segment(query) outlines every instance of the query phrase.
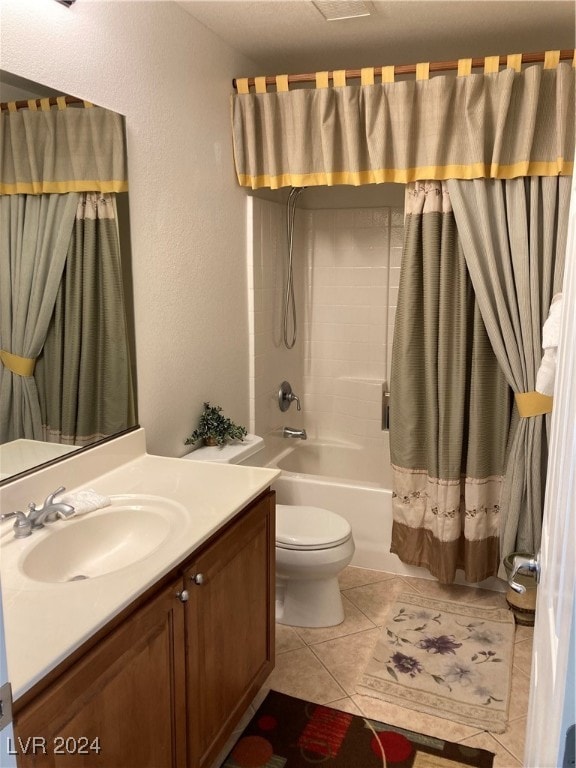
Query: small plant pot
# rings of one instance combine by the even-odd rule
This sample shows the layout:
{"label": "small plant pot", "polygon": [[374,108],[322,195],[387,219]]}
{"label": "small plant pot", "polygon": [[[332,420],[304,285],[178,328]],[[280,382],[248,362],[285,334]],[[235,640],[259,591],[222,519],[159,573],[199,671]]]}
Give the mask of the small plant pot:
{"label": "small plant pot", "polygon": [[218,442],[216,438],[211,436],[210,436],[203,438],[203,444],[206,446],[217,446]]}

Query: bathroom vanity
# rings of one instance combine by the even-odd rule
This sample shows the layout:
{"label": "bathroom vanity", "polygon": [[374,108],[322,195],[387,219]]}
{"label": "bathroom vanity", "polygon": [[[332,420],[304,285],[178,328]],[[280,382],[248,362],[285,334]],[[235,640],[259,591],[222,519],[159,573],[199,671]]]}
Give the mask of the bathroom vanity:
{"label": "bathroom vanity", "polygon": [[[23,542],[11,537],[11,525],[2,524],[2,589],[7,631],[8,667],[14,690],[15,739],[13,747],[19,766],[97,766],[101,768],[160,768],[167,767],[210,768],[274,665],[274,495],[269,486],[278,473],[273,470],[192,462],[139,454],[119,464],[97,448],[90,450],[92,468],[78,455],[48,469],[48,477],[34,479],[34,495],[40,499],[58,475],[57,484],[65,484],[66,464],[76,462],[74,471],[81,482],[67,489],[88,485],[113,499],[112,507],[69,521],[57,521]],[[93,515],[117,520],[123,509],[114,509],[116,493],[124,505],[136,509],[140,500],[168,499],[189,513],[177,519],[176,535],[166,535],[155,550],[131,564],[81,580],[62,582],[56,565],[47,561],[45,570],[31,577],[29,564],[45,547],[43,543],[69,525],[82,526]],[[1,488],[3,510],[25,489]],[[141,449],[144,440],[140,430],[124,439]]]}

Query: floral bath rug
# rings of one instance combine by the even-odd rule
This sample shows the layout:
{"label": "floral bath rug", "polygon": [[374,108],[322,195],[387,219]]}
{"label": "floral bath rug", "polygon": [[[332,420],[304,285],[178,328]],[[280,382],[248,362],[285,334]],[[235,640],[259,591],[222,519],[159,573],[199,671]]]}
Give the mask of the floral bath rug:
{"label": "floral bath rug", "polygon": [[505,609],[487,608],[435,599],[402,592],[391,607],[361,682],[357,687],[358,692],[402,706],[496,733],[505,732],[508,718],[515,627],[512,613]]}

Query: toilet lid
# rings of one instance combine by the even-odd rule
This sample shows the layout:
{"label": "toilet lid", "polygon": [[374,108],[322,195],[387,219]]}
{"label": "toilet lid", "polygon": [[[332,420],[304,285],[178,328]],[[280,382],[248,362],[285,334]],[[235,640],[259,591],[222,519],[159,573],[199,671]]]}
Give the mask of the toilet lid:
{"label": "toilet lid", "polygon": [[347,520],[335,513],[323,508],[295,505],[280,505],[276,505],[276,545],[282,548],[303,550],[308,549],[324,549],[334,547],[348,540],[351,535],[351,527]]}

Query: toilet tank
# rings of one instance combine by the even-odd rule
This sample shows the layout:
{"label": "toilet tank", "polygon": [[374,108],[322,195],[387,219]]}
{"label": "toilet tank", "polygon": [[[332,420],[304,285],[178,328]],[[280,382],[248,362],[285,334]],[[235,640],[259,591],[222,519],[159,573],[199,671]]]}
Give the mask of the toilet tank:
{"label": "toilet tank", "polygon": [[187,460],[204,461],[237,464],[241,462],[264,448],[264,438],[249,433],[242,441],[236,441],[220,446],[202,446],[181,457]]}

